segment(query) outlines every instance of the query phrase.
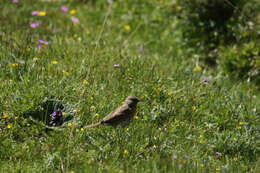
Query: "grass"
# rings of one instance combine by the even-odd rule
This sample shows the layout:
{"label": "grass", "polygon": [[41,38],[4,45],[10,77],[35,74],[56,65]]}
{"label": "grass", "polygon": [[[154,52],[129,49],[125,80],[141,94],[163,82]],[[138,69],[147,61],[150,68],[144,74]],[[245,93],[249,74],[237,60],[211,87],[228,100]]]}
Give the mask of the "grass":
{"label": "grass", "polygon": [[[1,115],[0,128],[0,172],[256,172],[260,172],[259,147],[259,110],[260,99],[259,88],[245,81],[236,81],[229,78],[216,69],[210,69],[204,66],[191,54],[192,50],[183,48],[182,44],[181,31],[176,29],[175,25],[178,20],[171,12],[171,1],[142,0],[120,1],[90,1],[86,3],[70,1],[47,2],[24,0],[16,4],[6,0],[0,2],[0,36],[1,40],[0,51],[0,111]],[[144,100],[139,106],[137,116],[129,126],[124,128],[115,128],[104,126],[88,130],[81,130],[82,126],[98,121],[119,105],[129,94],[140,97]],[[47,111],[41,105],[50,99],[59,101],[64,105],[71,105],[74,118],[59,131],[49,131],[43,125],[31,119],[32,112]],[[62,5],[76,10],[75,14],[66,13],[59,10]],[[36,49],[38,40],[50,41],[41,49]],[[32,16],[31,11],[46,11],[46,16]],[[41,21],[40,27],[30,28],[29,24]],[[76,16],[80,21],[73,24],[70,16]],[[208,83],[202,81],[203,76],[211,79]]]}

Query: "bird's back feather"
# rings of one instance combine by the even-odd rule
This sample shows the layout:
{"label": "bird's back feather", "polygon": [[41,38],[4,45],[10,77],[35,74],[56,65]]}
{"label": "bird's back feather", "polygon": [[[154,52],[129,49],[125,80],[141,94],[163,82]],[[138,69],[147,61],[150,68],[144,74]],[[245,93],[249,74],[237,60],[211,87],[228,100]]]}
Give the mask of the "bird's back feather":
{"label": "bird's back feather", "polygon": [[131,115],[132,108],[131,108],[126,104],[125,104],[121,106],[111,113],[105,117],[103,118],[102,122],[104,123],[108,123],[117,121],[118,119],[127,118]]}

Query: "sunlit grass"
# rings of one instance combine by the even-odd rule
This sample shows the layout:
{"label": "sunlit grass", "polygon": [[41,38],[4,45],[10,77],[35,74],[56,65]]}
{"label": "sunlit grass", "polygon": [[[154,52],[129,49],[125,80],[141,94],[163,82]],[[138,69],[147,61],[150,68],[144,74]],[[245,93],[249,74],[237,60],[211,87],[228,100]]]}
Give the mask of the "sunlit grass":
{"label": "sunlit grass", "polygon": [[[0,130],[0,172],[191,172],[259,172],[259,92],[251,83],[232,81],[215,69],[209,69],[194,58],[190,58],[189,49],[181,49],[181,32],[173,26],[178,19],[171,15],[170,1],[102,1],[83,3],[70,1],[64,2],[39,2],[25,0],[18,3],[8,1],[0,2],[1,17],[0,36],[1,41],[0,50],[0,111],[1,115]],[[73,107],[73,120],[65,124],[60,131],[51,131],[41,124],[32,120],[28,112],[39,110],[40,105],[49,99],[58,100]],[[100,127],[83,131],[82,126],[98,121],[118,106],[128,95],[134,95],[143,99],[133,123],[125,128]],[[31,27],[32,22],[40,22],[39,26]],[[33,10],[42,12],[32,16]]]}

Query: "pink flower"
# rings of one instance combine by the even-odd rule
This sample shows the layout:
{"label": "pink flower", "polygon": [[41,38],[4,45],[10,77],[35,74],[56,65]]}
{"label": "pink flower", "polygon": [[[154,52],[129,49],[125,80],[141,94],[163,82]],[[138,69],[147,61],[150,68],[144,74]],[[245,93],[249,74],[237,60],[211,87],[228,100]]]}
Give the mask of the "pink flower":
{"label": "pink flower", "polygon": [[35,28],[39,26],[41,23],[39,22],[34,23],[30,24],[31,29],[32,28]]}
{"label": "pink flower", "polygon": [[34,15],[38,15],[39,13],[39,11],[32,11],[31,14]]}
{"label": "pink flower", "polygon": [[79,19],[73,16],[72,15],[71,20],[73,23],[79,23]]}
{"label": "pink flower", "polygon": [[63,6],[59,9],[64,12],[68,12],[69,10],[69,8]]}
{"label": "pink flower", "polygon": [[48,45],[50,43],[48,41],[40,40],[38,40],[39,44],[35,47],[38,49],[42,49],[44,45]]}
{"label": "pink flower", "polygon": [[14,3],[18,3],[20,1],[18,0],[11,0],[13,4]]}
{"label": "pink flower", "polygon": [[50,43],[48,41],[40,40],[38,40],[39,43],[44,45],[48,45]]}
{"label": "pink flower", "polygon": [[38,49],[42,49],[42,44],[39,44],[35,47]]}
{"label": "pink flower", "polygon": [[115,64],[112,66],[116,67],[120,67],[120,64]]}

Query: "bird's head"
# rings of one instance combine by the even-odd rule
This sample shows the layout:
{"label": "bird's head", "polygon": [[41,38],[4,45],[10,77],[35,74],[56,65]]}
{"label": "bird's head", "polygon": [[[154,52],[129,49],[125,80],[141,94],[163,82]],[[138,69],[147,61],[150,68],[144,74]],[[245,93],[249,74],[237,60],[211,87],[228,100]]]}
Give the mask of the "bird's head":
{"label": "bird's head", "polygon": [[140,100],[140,99],[134,96],[128,96],[125,101],[125,103],[129,104],[130,105],[135,105],[142,100]]}

